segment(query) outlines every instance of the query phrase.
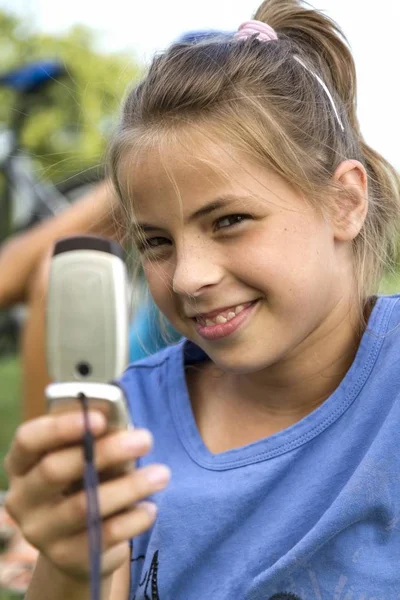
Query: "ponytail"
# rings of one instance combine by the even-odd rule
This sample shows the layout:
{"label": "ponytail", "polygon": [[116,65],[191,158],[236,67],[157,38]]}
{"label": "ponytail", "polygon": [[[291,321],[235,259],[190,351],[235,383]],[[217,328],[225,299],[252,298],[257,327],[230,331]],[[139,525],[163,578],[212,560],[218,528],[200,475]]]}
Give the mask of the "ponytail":
{"label": "ponytail", "polygon": [[[392,268],[397,261],[400,207],[400,178],[398,173],[388,161],[366,143],[361,133],[357,116],[356,73],[354,61],[347,40],[338,25],[326,15],[316,10],[305,8],[300,0],[265,0],[255,13],[254,19],[267,23],[274,28],[280,38],[287,37],[293,42],[320,74],[330,90],[339,100],[344,110],[347,122],[356,136],[361,155],[360,157],[367,171],[369,191],[369,212],[362,235],[366,245],[374,246],[376,253],[379,257],[380,263]],[[375,281],[377,272],[373,270],[368,277]],[[367,262],[364,255],[363,264]]]}

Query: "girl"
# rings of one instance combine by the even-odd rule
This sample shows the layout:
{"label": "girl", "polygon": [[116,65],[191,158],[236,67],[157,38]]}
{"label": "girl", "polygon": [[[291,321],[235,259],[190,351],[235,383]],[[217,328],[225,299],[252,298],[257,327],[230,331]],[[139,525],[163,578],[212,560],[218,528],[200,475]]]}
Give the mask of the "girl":
{"label": "girl", "polygon": [[[104,436],[105,422],[94,412],[90,424],[97,438],[96,459],[100,472],[131,457],[139,466],[131,474],[100,484],[99,499],[103,522],[102,575],[103,599],[168,600],[228,599],[267,600],[391,600],[399,597],[400,504],[398,433],[400,417],[398,356],[400,312],[399,298],[375,296],[383,268],[394,261],[399,219],[399,181],[393,169],[363,142],[356,118],[355,75],[352,58],[337,26],[323,14],[303,8],[297,0],[265,0],[254,17],[233,36],[175,45],[155,59],[146,78],[129,94],[109,156],[112,174],[154,301],[185,340],[129,367],[122,379],[136,431]],[[64,493],[82,474],[81,438],[83,429],[81,415],[47,416],[19,428],[6,462],[11,484],[7,507],[41,554],[28,598],[87,599],[88,585],[85,495]]]}

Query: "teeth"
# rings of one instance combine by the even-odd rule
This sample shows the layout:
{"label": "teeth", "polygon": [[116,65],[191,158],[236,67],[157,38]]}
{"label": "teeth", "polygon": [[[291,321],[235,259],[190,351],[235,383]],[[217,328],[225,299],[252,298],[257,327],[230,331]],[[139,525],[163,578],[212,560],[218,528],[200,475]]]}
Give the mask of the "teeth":
{"label": "teeth", "polygon": [[206,319],[202,322],[207,326],[213,326],[217,324],[224,324],[234,318],[244,310],[244,305],[239,305],[233,310],[229,311],[226,317],[222,315],[218,315],[215,319]]}
{"label": "teeth", "polygon": [[224,316],[220,315],[218,315],[215,319],[215,323],[219,324],[223,324],[227,322],[227,320]]}

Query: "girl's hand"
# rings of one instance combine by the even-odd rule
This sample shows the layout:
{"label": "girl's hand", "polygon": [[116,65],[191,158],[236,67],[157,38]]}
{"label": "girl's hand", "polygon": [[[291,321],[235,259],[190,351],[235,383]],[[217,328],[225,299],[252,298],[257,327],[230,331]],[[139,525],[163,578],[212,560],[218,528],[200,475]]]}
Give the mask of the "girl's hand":
{"label": "girl's hand", "polygon": [[[4,464],[10,481],[10,488],[6,502],[7,509],[18,523],[26,539],[60,570],[70,577],[81,580],[89,578],[88,542],[86,528],[87,503],[84,489],[69,495],[67,491],[83,477],[84,461],[81,443],[84,430],[83,415],[77,412],[61,415],[47,415],[24,424],[17,430]],[[102,576],[108,576],[118,568],[126,558],[127,541],[150,528],[155,519],[156,513],[155,505],[144,501],[148,496],[164,488],[169,480],[169,469],[163,465],[153,465],[128,472],[100,484],[98,491],[100,513],[102,517]],[[132,461],[148,453],[152,444],[151,434],[146,430],[133,429],[128,431],[106,434],[106,421],[102,414],[92,411],[89,415],[91,430],[95,438],[95,462],[99,473],[122,467],[128,460]]]}

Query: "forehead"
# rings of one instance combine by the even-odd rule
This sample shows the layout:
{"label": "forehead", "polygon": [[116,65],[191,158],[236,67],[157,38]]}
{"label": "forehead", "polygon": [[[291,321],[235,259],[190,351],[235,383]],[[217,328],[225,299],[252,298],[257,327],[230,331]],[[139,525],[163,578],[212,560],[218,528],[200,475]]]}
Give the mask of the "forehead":
{"label": "forehead", "polygon": [[145,143],[138,149],[134,148],[125,155],[120,173],[125,184],[129,186],[136,198],[162,193],[168,195],[176,195],[177,191],[184,197],[203,190],[205,186],[218,186],[229,180],[241,162],[237,152],[226,144],[205,139],[202,135],[193,132],[189,134],[175,135],[150,144]]}
{"label": "forehead", "polygon": [[251,159],[224,140],[217,140],[197,131],[187,130],[179,134],[160,140],[156,143],[146,143],[125,153],[119,171],[119,176],[124,193],[136,218],[141,219],[150,213],[179,213],[196,210],[206,203],[213,201],[216,197],[233,195],[285,205],[294,193],[283,180],[266,167]]}

